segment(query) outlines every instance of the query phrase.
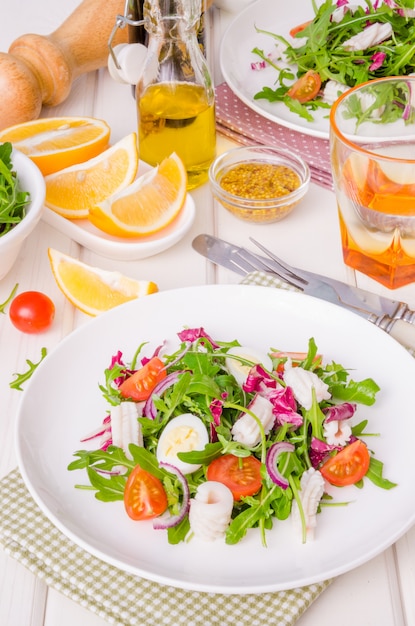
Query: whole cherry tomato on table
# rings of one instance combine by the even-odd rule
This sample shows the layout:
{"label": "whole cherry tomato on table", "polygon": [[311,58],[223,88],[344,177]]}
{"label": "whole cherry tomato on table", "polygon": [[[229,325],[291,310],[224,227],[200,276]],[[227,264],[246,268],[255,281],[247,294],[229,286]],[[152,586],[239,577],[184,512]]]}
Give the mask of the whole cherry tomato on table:
{"label": "whole cherry tomato on table", "polygon": [[52,301],[48,296],[41,292],[35,291],[27,291],[21,293],[14,298],[10,306],[9,313],[10,320],[17,329],[25,333],[39,333],[50,327],[53,321],[55,313],[55,307]]}

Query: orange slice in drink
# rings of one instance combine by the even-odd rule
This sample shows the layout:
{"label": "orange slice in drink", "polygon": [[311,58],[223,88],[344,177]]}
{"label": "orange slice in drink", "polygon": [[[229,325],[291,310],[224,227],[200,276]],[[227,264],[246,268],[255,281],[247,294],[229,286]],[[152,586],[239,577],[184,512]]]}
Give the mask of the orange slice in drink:
{"label": "orange slice in drink", "polygon": [[54,117],[39,119],[11,126],[0,132],[0,142],[11,142],[14,147],[28,156],[34,161],[45,176],[72,165],[86,161],[96,156],[108,147],[110,135],[110,127],[103,121],[98,119],[86,117]]}
{"label": "orange slice in drink", "polygon": [[46,206],[62,216],[71,219],[79,219],[87,217],[90,208],[129,185],[135,178],[138,166],[138,156],[135,133],[131,133],[96,157],[87,161],[56,172],[45,177],[46,187]]}
{"label": "orange slice in drink", "polygon": [[48,254],[50,263],[53,274],[59,288],[74,306],[90,316],[95,316],[114,307],[134,299],[157,292],[158,288],[154,282],[146,280],[138,280],[127,277],[117,271],[107,271],[84,263],[49,247]]}
{"label": "orange slice in drink", "polygon": [[90,208],[89,220],[99,229],[112,235],[123,237],[134,237],[148,235],[159,231],[164,228],[175,219],[181,210],[186,200],[187,173],[184,164],[174,152],[157,166],[140,177],[122,191]]}

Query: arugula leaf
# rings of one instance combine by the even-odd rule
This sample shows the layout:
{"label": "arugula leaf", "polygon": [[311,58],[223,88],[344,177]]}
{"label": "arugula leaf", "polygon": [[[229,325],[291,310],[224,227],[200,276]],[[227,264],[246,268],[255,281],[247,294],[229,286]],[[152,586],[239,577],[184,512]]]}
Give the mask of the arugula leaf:
{"label": "arugula leaf", "polygon": [[1,313],[5,314],[5,310],[8,305],[12,300],[18,288],[18,283],[16,283],[8,297],[4,302],[0,304],[0,313]]}
{"label": "arugula leaf", "polygon": [[103,396],[107,401],[110,405],[114,406],[120,404],[121,400],[121,395],[118,389],[114,384],[114,382],[117,378],[122,377],[125,370],[125,366],[119,363],[114,363],[112,367],[106,368],[104,372],[105,380],[105,385],[99,383],[99,388],[101,391]]}
{"label": "arugula leaf", "polygon": [[96,490],[95,497],[99,500],[105,502],[122,501],[124,497],[124,491],[126,482],[126,478],[124,476],[114,475],[107,477],[101,474],[95,469],[92,467],[87,467],[87,471],[88,477],[92,486]]}
{"label": "arugula leaf", "polygon": [[394,483],[383,477],[383,470],[384,464],[379,460],[371,456],[370,461],[369,469],[365,476],[367,478],[373,482],[376,486],[388,490],[394,488],[398,483]]}
{"label": "arugula leaf", "polygon": [[188,386],[187,393],[190,395],[196,394],[207,395],[212,398],[220,398],[220,388],[215,381],[209,375],[205,374],[194,374]]}
{"label": "arugula leaf", "polygon": [[258,523],[262,515],[262,509],[258,501],[258,506],[252,506],[238,514],[231,522],[226,531],[226,544],[233,545],[237,543],[246,535],[247,531]]}
{"label": "arugula leaf", "polygon": [[315,54],[326,44],[328,36],[328,30],[331,23],[331,17],[333,10],[331,0],[327,0],[320,8],[319,13],[319,19],[314,21],[308,25],[302,34],[307,36],[308,40],[308,46],[311,52]]}
{"label": "arugula leaf", "polygon": [[[242,498],[243,504],[249,506],[235,516],[227,529],[225,540],[227,544],[232,545],[238,543],[246,534],[248,530],[261,524],[268,529],[272,527],[272,517],[281,515],[281,519],[286,519],[291,509],[291,505],[292,493],[290,489],[284,490],[274,484],[268,491],[264,486],[259,496]],[[262,542],[265,546],[265,538],[262,532]]]}
{"label": "arugula leaf", "polygon": [[[110,502],[118,500],[123,500],[125,486],[130,472],[136,464],[125,456],[124,451],[120,448],[110,445],[106,451],[100,450],[93,451],[81,450],[73,454],[78,458],[68,465],[68,470],[75,470],[86,469],[90,485],[89,487],[82,485],[76,485],[77,488],[82,489],[88,488],[96,490],[95,497],[99,500],[106,502]],[[120,472],[120,468],[124,468],[124,472]]]}
{"label": "arugula leaf", "polygon": [[344,401],[355,402],[369,406],[374,404],[376,399],[376,395],[380,388],[373,379],[369,378],[358,382],[351,380],[345,385],[335,383],[329,386],[329,390],[334,398]]}
{"label": "arugula leaf", "polygon": [[44,358],[45,358],[47,354],[47,350],[44,346],[41,350],[41,356],[40,360],[36,363],[33,362],[27,358],[26,362],[29,368],[26,372],[20,374],[15,372],[16,379],[8,384],[9,386],[14,389],[21,391],[23,391],[21,385],[28,380]]}
{"label": "arugula leaf", "polygon": [[311,122],[313,121],[313,117],[311,113],[310,113],[305,105],[301,103],[297,100],[286,95],[283,100],[285,104],[292,112],[297,114],[304,119]]}
{"label": "arugula leaf", "polygon": [[25,209],[30,200],[30,193],[20,189],[16,172],[13,170],[12,155],[12,145],[9,141],[0,145],[0,236],[4,235],[23,219],[26,213]]}
{"label": "arugula leaf", "polygon": [[317,439],[324,440],[323,428],[323,424],[325,417],[316,399],[315,387],[312,390],[312,397],[313,399],[311,408],[308,410],[304,409],[303,414],[305,421],[311,425],[312,436],[316,437]]}
{"label": "arugula leaf", "polygon": [[167,529],[168,540],[169,544],[175,545],[185,540],[190,530],[190,523],[187,515],[177,526],[171,527]]}
{"label": "arugula leaf", "polygon": [[214,443],[208,443],[203,450],[195,450],[187,452],[179,452],[177,456],[181,460],[188,463],[194,464],[198,464],[207,465],[215,459],[222,453],[223,449],[222,443],[218,442]]}
{"label": "arugula leaf", "polygon": [[133,458],[134,466],[139,465],[144,470],[150,473],[161,480],[165,474],[164,470],[160,469],[156,456],[152,453],[143,447],[133,444],[129,444],[129,450]]}
{"label": "arugula leaf", "polygon": [[115,468],[119,466],[125,467],[127,471],[133,469],[136,463],[128,458],[123,450],[116,446],[109,446],[106,451],[101,449],[92,451],[84,450],[79,450],[73,454],[79,458],[69,464],[68,469],[69,470],[85,469],[91,466],[107,472],[111,472]]}

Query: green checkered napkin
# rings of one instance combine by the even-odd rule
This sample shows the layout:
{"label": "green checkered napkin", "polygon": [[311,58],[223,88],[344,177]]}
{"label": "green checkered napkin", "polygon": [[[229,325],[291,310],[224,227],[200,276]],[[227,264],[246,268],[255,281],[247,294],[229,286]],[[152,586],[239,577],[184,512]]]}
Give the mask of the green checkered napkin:
{"label": "green checkered napkin", "polygon": [[[19,472],[15,469],[0,481],[0,542],[6,552],[20,562],[47,584],[109,622],[118,626],[181,626],[243,625],[256,626],[292,626],[332,581],[327,581],[291,590],[272,593],[240,595],[226,595],[183,590],[155,583],[126,573],[96,558],[75,544],[58,530],[41,511],[28,492]],[[270,275],[256,272],[242,280],[244,284],[256,284],[291,289]]]}
{"label": "green checkered napkin", "polygon": [[241,280],[241,284],[254,285],[270,287],[279,288],[284,290],[293,291],[300,291],[295,287],[288,284],[282,281],[277,277],[273,274],[260,271],[255,271],[248,274]]}
{"label": "green checkered napkin", "polygon": [[0,541],[6,552],[24,565],[47,584],[116,626],[184,626],[239,625],[260,626],[266,625],[292,626],[328,585],[330,581],[282,592],[245,595],[225,595],[183,590],[155,583],[126,573],[94,557],[68,539],[42,513],[28,492],[17,468],[0,481]]}

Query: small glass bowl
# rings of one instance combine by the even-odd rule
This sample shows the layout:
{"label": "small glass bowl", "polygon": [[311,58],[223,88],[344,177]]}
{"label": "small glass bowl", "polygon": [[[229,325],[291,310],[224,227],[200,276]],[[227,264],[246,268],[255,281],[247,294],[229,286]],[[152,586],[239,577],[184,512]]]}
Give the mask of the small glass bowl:
{"label": "small glass bowl", "polygon": [[[308,190],[310,179],[310,171],[304,160],[287,150],[270,146],[251,146],[232,149],[217,157],[210,167],[209,172],[209,179],[214,197],[229,211],[242,220],[258,223],[270,223],[278,221],[287,216],[304,196]],[[233,174],[234,181],[231,186],[232,191],[223,187],[223,179],[232,169],[246,164],[250,171],[245,173],[239,170]],[[270,169],[277,184],[281,180],[281,195],[273,193],[273,197],[268,197],[266,190],[270,183]],[[241,192],[246,180],[246,176],[250,176],[250,193],[253,197],[244,197]],[[297,187],[291,191],[294,179]],[[269,168],[268,166],[278,166],[278,175],[275,167]]]}

